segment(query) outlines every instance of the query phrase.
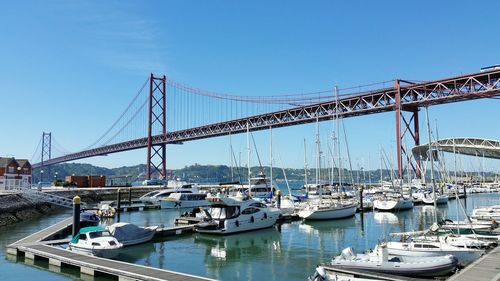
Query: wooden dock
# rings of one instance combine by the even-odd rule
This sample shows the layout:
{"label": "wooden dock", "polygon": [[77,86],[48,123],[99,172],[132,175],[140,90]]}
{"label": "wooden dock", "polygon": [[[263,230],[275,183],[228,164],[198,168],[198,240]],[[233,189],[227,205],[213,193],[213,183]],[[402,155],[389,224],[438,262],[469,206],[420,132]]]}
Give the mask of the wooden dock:
{"label": "wooden dock", "polygon": [[[93,276],[97,274],[105,274],[114,276],[121,280],[137,280],[178,281],[183,280],[190,281],[213,280],[213,279],[146,266],[139,265],[87,255],[79,254],[55,245],[69,242],[68,235],[72,225],[72,218],[68,218],[60,222],[17,241],[7,246],[7,253],[13,256],[18,256],[23,255],[27,264],[34,264],[33,260],[43,259],[48,260],[49,267],[56,267],[73,266],[79,268],[81,274]],[[179,235],[193,231],[194,226],[192,225],[178,227],[162,228],[157,229],[157,236]]]}
{"label": "wooden dock", "polygon": [[499,246],[484,255],[479,259],[468,266],[456,274],[450,277],[447,281],[495,281],[500,280],[500,246]]}

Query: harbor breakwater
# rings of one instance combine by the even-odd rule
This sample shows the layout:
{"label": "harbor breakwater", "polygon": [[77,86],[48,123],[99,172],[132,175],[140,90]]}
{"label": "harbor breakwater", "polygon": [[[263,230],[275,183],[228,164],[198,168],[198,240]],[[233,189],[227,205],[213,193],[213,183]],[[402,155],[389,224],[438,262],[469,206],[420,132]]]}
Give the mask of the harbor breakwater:
{"label": "harbor breakwater", "polygon": [[[0,194],[0,227],[4,227],[8,225],[30,219],[32,219],[60,210],[65,207],[56,206],[52,204],[30,200],[29,196],[21,193],[11,193],[7,194]],[[94,205],[103,200],[116,200],[117,196],[118,188],[70,188],[72,189],[44,190],[44,192],[67,198],[72,198],[77,195],[90,206]],[[134,199],[150,191],[163,188],[164,187],[135,187],[130,189]],[[122,200],[128,200],[129,188],[120,188]]]}

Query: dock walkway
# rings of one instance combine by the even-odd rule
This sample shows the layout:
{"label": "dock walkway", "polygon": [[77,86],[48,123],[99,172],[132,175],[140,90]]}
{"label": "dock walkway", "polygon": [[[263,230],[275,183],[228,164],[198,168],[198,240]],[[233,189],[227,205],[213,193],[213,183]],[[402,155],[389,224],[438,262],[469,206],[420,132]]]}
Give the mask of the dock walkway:
{"label": "dock walkway", "polygon": [[500,246],[487,253],[479,259],[465,268],[457,274],[450,277],[447,281],[495,281],[500,280]]}
{"label": "dock walkway", "polygon": [[[49,265],[58,267],[67,266],[75,266],[80,268],[80,273],[93,276],[100,273],[116,276],[120,280],[124,281],[133,280],[177,281],[183,280],[190,281],[215,280],[213,279],[146,266],[138,265],[120,261],[75,253],[69,250],[54,245],[64,243],[68,243],[69,239],[66,238],[72,226],[72,218],[70,217],[59,222],[47,228],[30,235],[7,246],[7,253],[15,256],[24,254],[25,260],[48,259]],[[164,236],[173,235],[177,235],[193,231],[194,226],[189,225],[187,226],[164,228],[157,229],[156,235]]]}

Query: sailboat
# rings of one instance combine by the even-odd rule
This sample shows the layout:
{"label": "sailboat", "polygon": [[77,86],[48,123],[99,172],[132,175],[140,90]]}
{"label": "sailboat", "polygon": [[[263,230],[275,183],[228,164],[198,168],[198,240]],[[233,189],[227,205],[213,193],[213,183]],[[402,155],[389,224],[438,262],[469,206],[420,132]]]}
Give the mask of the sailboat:
{"label": "sailboat", "polygon": [[[435,239],[429,239],[420,237],[416,238],[410,238],[409,241],[403,242],[387,242],[388,255],[421,257],[451,255],[455,256],[458,260],[459,264],[463,266],[478,259],[484,252],[484,250],[475,249],[466,247],[457,247],[452,245],[445,239],[433,238]],[[430,132],[428,117],[428,111],[426,107],[427,127],[429,139],[429,156],[431,167],[432,192],[435,194],[434,184],[433,161]],[[434,223],[430,230],[435,233],[439,228],[437,224],[437,213],[436,200],[434,200]],[[422,232],[417,233],[410,233],[411,234],[422,234]],[[407,235],[408,233],[404,233],[403,235]]]}
{"label": "sailboat", "polygon": [[[322,192],[320,190],[319,194],[319,198],[315,200],[310,200],[302,205],[298,212],[298,216],[304,219],[309,220],[323,220],[338,219],[350,217],[355,215],[357,207],[357,205],[351,202],[347,201],[344,202],[339,200],[323,200]],[[319,189],[321,189],[321,185],[319,183],[319,172],[321,168],[320,161],[320,152],[319,129],[319,120],[317,120],[316,127],[317,162],[316,167],[317,172],[316,175],[316,183]]]}

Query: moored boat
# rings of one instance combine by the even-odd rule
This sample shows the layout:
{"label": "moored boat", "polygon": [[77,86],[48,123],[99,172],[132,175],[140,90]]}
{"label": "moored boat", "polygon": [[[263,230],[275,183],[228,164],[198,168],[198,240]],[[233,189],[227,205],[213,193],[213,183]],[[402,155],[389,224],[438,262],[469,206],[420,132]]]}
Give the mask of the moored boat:
{"label": "moored boat", "polygon": [[279,209],[270,207],[259,201],[239,193],[237,196],[227,196],[223,194],[218,194],[215,196],[206,196],[210,206],[205,212],[205,218],[199,223],[195,225],[195,230],[200,233],[221,234],[228,234],[272,227],[278,219],[281,213]]}
{"label": "moored boat", "polygon": [[334,258],[331,262],[331,266],[346,269],[357,269],[389,274],[407,276],[433,277],[447,275],[455,269],[459,261],[453,255],[447,255],[424,257],[394,256],[390,256],[386,244],[378,244],[373,252],[369,252],[365,254],[355,254],[352,248],[345,248],[340,255]]}
{"label": "moored boat", "polygon": [[72,251],[77,253],[97,256],[105,258],[115,258],[118,254],[118,250],[123,247],[123,244],[119,242],[116,238],[112,236],[110,232],[104,228],[99,226],[95,226],[91,227],[87,227],[81,228],[77,234],[72,239],[69,244],[68,249]]}
{"label": "moored boat", "polygon": [[188,208],[192,208],[210,205],[206,199],[208,193],[172,193],[167,197],[161,198],[159,201],[162,209],[171,209]]}
{"label": "moored boat", "polygon": [[159,226],[142,227],[129,223],[125,223],[116,223],[109,226],[107,228],[113,237],[115,237],[119,242],[123,244],[123,246],[128,246],[143,243],[149,241],[154,237],[156,230]]}

